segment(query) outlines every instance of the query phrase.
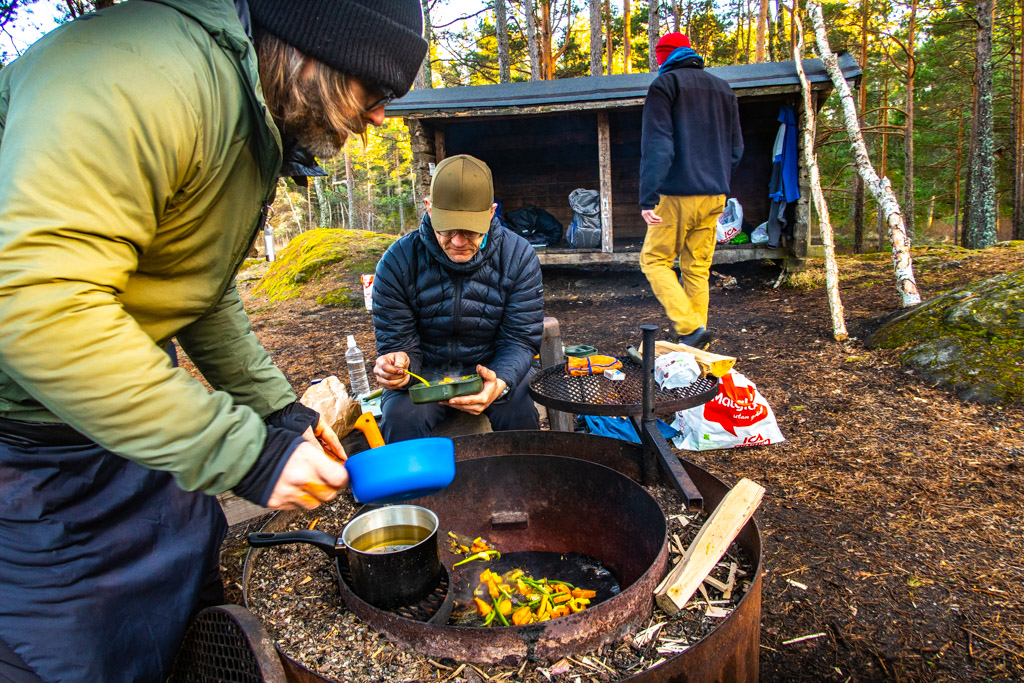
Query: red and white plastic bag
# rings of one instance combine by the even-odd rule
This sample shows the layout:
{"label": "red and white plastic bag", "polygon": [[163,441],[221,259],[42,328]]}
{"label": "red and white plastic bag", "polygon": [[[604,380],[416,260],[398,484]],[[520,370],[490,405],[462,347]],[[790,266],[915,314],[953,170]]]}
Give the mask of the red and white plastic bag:
{"label": "red and white plastic bag", "polygon": [[720,379],[718,394],[709,403],[676,413],[676,417],[671,426],[681,433],[673,441],[677,448],[694,451],[742,447],[780,443],[785,440],[779,428],[772,409],[753,383],[740,373],[731,371]]}

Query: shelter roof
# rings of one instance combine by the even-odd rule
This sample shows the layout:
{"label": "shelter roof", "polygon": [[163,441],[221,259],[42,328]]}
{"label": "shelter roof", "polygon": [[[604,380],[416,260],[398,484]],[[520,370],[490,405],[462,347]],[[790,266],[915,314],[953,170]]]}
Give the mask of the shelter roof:
{"label": "shelter roof", "polygon": [[[388,115],[419,117],[426,115],[445,116],[456,112],[469,113],[473,110],[495,110],[544,107],[553,109],[614,107],[641,104],[656,73],[636,73],[486,85],[414,90],[388,105]],[[799,91],[799,78],[793,61],[710,67],[707,71],[727,81],[741,98],[746,95],[776,92]],[[817,89],[831,89],[831,81],[821,59],[807,59],[802,62],[809,82]],[[858,84],[862,72],[855,58],[847,52],[839,55],[839,64],[847,80]]]}

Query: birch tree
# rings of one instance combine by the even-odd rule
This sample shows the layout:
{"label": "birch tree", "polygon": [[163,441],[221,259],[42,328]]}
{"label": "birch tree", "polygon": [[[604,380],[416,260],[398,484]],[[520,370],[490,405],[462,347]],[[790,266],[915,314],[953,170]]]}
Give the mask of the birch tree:
{"label": "birch tree", "polygon": [[995,192],[995,167],[993,116],[992,68],[992,41],[994,6],[993,0],[977,0],[975,22],[977,27],[976,38],[976,54],[975,85],[977,96],[977,106],[971,129],[972,145],[971,159],[968,165],[970,186],[967,210],[963,229],[965,247],[976,249],[984,248],[996,243],[997,210]]}
{"label": "birch tree", "polygon": [[602,65],[603,23],[602,18],[602,0],[588,0],[589,4],[590,71],[590,75],[601,75],[603,70]]}
{"label": "birch tree", "polygon": [[[844,311],[839,292],[839,280],[835,254],[834,237],[828,208],[821,187],[819,170],[815,154],[814,135],[816,114],[811,97],[811,89],[802,65],[802,60],[796,59],[795,64],[801,84],[804,106],[804,124],[802,128],[804,160],[809,172],[809,177],[814,205],[819,218],[819,226],[824,247],[824,258],[826,277],[826,287],[833,329],[833,336],[838,341],[844,341],[848,336],[844,316]],[[803,54],[804,38],[803,26],[798,16],[794,13],[798,33],[797,54]]]}
{"label": "birch tree", "polygon": [[910,251],[900,207],[888,178],[878,176],[871,164],[859,125],[852,94],[839,66],[837,58],[828,44],[821,7],[815,1],[808,1],[807,6],[814,28],[819,52],[830,76],[840,96],[847,131],[853,149],[855,164],[866,185],[874,195],[888,227],[888,236],[892,246],[896,283],[902,306],[906,307],[918,304],[921,300],[914,277]]}
{"label": "birch tree", "polygon": [[494,0],[495,8],[495,23],[497,42],[498,59],[499,83],[511,83],[511,78],[510,51],[507,18],[507,10],[505,0]]}

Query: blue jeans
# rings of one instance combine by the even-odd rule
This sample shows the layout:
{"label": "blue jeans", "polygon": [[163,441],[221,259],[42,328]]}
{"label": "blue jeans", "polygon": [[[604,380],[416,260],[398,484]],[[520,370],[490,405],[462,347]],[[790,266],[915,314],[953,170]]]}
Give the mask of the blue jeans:
{"label": "blue jeans", "polygon": [[[382,435],[386,443],[429,437],[432,431],[457,410],[437,403],[414,404],[406,391],[385,390],[381,402],[382,419],[381,426]],[[539,416],[528,390],[529,377],[519,383],[515,391],[504,400],[495,401],[483,413],[489,418],[493,431],[540,429]]]}

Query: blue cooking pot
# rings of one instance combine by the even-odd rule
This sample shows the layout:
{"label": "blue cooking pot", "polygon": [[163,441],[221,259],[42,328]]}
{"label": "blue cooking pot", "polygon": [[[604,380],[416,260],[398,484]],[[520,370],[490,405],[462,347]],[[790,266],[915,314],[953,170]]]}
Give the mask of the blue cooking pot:
{"label": "blue cooking pot", "polygon": [[385,445],[376,422],[368,411],[358,418],[355,425],[366,437],[371,449],[350,456],[344,464],[349,475],[351,489],[356,501],[365,504],[389,504],[417,498],[434,493],[447,487],[454,479],[455,473],[454,445],[451,439],[438,437],[416,439]]}

